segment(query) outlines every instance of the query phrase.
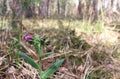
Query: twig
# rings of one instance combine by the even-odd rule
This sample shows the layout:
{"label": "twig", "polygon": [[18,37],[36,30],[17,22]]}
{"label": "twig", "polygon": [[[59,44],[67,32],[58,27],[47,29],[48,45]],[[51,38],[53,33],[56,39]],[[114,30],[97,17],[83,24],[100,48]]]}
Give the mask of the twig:
{"label": "twig", "polygon": [[43,60],[45,60],[51,58],[59,57],[64,55],[69,54],[72,52],[70,51],[68,52],[58,54],[57,52],[55,55],[55,53],[49,56],[42,59]]}

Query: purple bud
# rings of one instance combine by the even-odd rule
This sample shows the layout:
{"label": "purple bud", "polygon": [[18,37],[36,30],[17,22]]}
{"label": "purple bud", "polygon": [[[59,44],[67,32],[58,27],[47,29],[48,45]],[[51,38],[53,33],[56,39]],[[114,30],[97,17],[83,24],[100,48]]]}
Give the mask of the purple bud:
{"label": "purple bud", "polygon": [[26,41],[28,41],[32,40],[32,36],[28,35],[26,35],[25,38]]}

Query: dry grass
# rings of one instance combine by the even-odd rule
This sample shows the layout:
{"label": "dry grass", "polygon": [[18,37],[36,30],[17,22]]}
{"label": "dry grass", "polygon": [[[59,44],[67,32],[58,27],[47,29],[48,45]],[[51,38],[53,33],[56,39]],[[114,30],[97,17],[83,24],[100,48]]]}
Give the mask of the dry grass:
{"label": "dry grass", "polygon": [[[120,51],[120,44],[119,33],[109,30],[108,31],[105,27],[102,31],[97,30],[98,32],[93,31],[94,29],[88,25],[84,28],[81,28],[85,25],[82,25],[82,27],[79,27],[82,22],[70,20],[70,21],[61,20],[63,21],[55,20],[36,20],[38,21],[30,20],[25,20],[24,22],[25,26],[27,26],[25,30],[21,33],[21,45],[20,50],[23,51],[37,61],[39,60],[35,54],[36,53],[32,46],[31,46],[24,41],[24,36],[28,34],[35,35],[45,38],[50,38],[51,42],[50,43],[44,50],[44,52],[50,51],[54,52],[54,54],[49,56],[42,59],[43,63],[43,68],[44,70],[49,67],[52,62],[62,58],[66,58],[64,63],[59,69],[50,79],[120,79]],[[14,34],[8,31],[1,30],[0,33],[2,38],[0,42],[0,79],[39,79],[39,74],[37,70],[33,68],[23,60],[19,59],[21,60],[18,67],[15,62],[15,60],[16,46],[14,43],[15,39],[14,41],[13,37],[16,38],[17,34]]]}

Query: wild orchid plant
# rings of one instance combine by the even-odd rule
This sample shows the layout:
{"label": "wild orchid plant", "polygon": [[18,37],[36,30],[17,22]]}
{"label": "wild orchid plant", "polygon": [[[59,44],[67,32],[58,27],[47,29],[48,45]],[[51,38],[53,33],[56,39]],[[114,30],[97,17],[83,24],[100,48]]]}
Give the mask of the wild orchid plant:
{"label": "wild orchid plant", "polygon": [[37,69],[38,69],[38,70],[40,74],[40,79],[45,79],[49,77],[53,74],[54,74],[54,73],[61,65],[64,61],[64,59],[58,61],[51,65],[49,69],[48,67],[47,71],[46,69],[44,73],[42,71],[42,57],[47,56],[53,53],[51,52],[49,52],[44,54],[43,51],[43,50],[46,44],[47,45],[50,41],[48,39],[44,40],[42,38],[34,37],[33,37],[29,35],[27,35],[26,37],[25,35],[25,40],[34,46],[35,50],[36,50],[39,57],[39,63],[37,63],[30,57],[24,53],[23,52],[19,52],[18,55],[24,59],[26,61],[33,67]]}

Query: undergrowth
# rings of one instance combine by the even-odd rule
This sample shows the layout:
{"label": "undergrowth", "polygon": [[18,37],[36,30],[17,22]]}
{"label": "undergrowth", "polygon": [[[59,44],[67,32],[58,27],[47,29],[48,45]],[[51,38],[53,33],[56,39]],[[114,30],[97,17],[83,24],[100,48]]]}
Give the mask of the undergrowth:
{"label": "undergrowth", "polygon": [[[44,20],[42,24],[42,22],[35,21],[36,23],[32,23],[30,27],[28,23],[31,21],[25,20],[24,22],[28,27],[21,32],[20,37],[21,37],[19,50],[21,50],[27,55],[31,57],[35,62],[39,62],[39,57],[36,52],[33,46],[27,43],[24,39],[25,36],[29,34],[33,36],[41,37],[41,38],[45,39],[49,38],[50,42],[50,44],[44,47],[43,52],[45,53],[49,52],[53,52],[54,53],[50,55],[41,59],[43,66],[42,65],[42,70],[44,71],[50,67],[51,63],[52,63],[59,60],[64,58],[66,60],[65,61],[61,67],[55,72],[53,76],[50,77],[50,79],[69,79],[67,78],[74,79],[119,79],[120,77],[120,73],[119,65],[120,67],[119,56],[119,50],[120,48],[119,43],[108,46],[100,40],[99,40],[97,35],[102,34],[105,29],[105,28],[100,22],[92,25],[86,24],[77,20],[76,21],[70,20]],[[17,60],[15,55],[17,52],[16,41],[18,33],[13,33],[9,31],[0,30],[1,37],[0,46],[0,79],[10,79],[14,78],[19,79],[39,79],[39,74],[38,70],[34,69],[31,65],[27,64],[27,62],[20,58],[21,63],[20,61],[16,67],[16,60]],[[29,28],[33,27],[32,28],[32,29]]]}

